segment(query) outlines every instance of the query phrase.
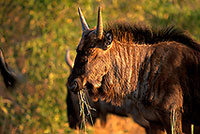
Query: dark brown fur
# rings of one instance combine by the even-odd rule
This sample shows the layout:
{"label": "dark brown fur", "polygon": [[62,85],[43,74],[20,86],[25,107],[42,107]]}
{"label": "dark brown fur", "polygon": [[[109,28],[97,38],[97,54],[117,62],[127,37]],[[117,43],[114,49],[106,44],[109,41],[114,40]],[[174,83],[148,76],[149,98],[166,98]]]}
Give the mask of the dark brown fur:
{"label": "dark brown fur", "polygon": [[[95,124],[97,118],[99,118],[101,120],[101,124],[104,126],[105,125],[107,120],[106,119],[108,114],[114,114],[120,116],[126,117],[128,116],[128,112],[126,110],[124,106],[123,108],[116,106],[114,106],[110,103],[105,103],[107,102],[103,101],[98,100],[97,102],[93,102],[91,98],[90,98],[88,94],[87,93],[87,97],[89,101],[90,106],[95,109],[95,111],[91,110],[92,119],[94,124]],[[80,116],[80,108],[78,98],[78,96],[72,92],[68,90],[67,99],[66,98],[67,108],[67,113],[69,124],[70,127],[73,128],[81,127],[82,120]],[[91,125],[92,124],[91,120],[88,114],[87,119]]]}
{"label": "dark brown fur", "polygon": [[[95,102],[92,101],[92,97],[89,96],[87,91],[87,94],[86,94],[89,101],[90,106],[96,110],[91,112],[93,121],[95,123],[97,118],[100,118],[102,126],[103,125],[105,125],[107,120],[106,119],[107,115],[110,114],[114,114],[120,116],[127,117],[128,115],[132,115],[132,117],[136,123],[137,122],[140,125],[146,129],[147,133],[149,133],[149,129],[150,125],[149,122],[144,119],[140,114],[140,113],[133,103],[132,104],[130,99],[126,99],[122,106],[114,106],[109,102],[110,103],[103,101],[99,100]],[[74,93],[68,89],[67,92],[66,105],[67,103],[67,114],[70,128],[76,128],[81,126],[81,120],[80,113],[79,102],[77,94]],[[73,63],[70,57],[69,49],[68,51],[67,49],[65,60],[67,65],[69,66],[70,70],[73,68]],[[89,116],[87,119],[87,121],[88,119],[91,125],[91,120]]]}
{"label": "dark brown fur", "polygon": [[[102,39],[97,38],[94,30],[87,30],[83,32],[82,38],[77,49],[77,54],[72,74],[69,78],[69,86],[75,80],[79,80],[78,85],[79,90],[85,88],[95,97],[105,98],[106,100],[119,105],[124,102],[123,101],[126,96],[134,103],[146,120],[160,124],[160,127],[166,129],[167,133],[171,134],[171,119],[173,111],[176,118],[174,133],[182,133],[182,123],[200,125],[200,118],[198,113],[200,112],[200,86],[200,45],[183,32],[172,27],[159,30],[153,30],[147,27],[139,27],[134,25],[120,24],[113,24],[104,30],[104,35]],[[109,40],[107,36],[108,34],[112,34],[112,42],[109,46]]]}
{"label": "dark brown fur", "polygon": [[200,45],[190,37],[183,31],[179,29],[175,28],[175,26],[168,26],[165,28],[160,28],[154,29],[147,26],[143,24],[134,24],[126,23],[122,22],[124,23],[119,23],[107,24],[105,30],[104,28],[104,33],[109,33],[111,30],[115,40],[117,40],[121,42],[126,42],[140,44],[148,44],[155,45],[160,42],[173,41],[175,41],[183,44],[197,50],[200,50]]}

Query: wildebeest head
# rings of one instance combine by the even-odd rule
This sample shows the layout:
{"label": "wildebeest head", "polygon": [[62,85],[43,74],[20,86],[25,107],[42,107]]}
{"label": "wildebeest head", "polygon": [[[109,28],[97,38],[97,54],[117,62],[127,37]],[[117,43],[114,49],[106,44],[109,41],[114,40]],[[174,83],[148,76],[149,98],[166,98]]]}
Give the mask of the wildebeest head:
{"label": "wildebeest head", "polygon": [[[122,107],[114,106],[110,103],[106,103],[105,101],[98,100],[97,102],[93,102],[87,91],[86,92],[86,96],[91,107],[97,110],[93,111],[92,109],[91,113],[91,117],[87,116],[86,117],[90,124],[93,125],[93,123],[95,124],[97,118],[99,118],[101,122],[102,125],[105,126],[107,119],[107,115],[110,114],[114,114],[120,116],[128,116],[128,113],[133,113],[128,111],[131,106],[131,104],[129,100],[128,99]],[[77,128],[79,125],[79,128],[81,128],[81,124],[82,118],[80,115],[80,107],[79,102],[78,95],[74,93],[68,89],[67,92],[66,102],[67,106],[67,114],[70,128]],[[70,55],[69,48],[66,52],[65,59],[66,63],[69,67],[71,72],[72,72],[73,65],[73,61],[71,60]],[[133,108],[135,110],[132,106],[131,110],[131,112]],[[91,122],[91,118],[92,116],[92,120]],[[86,112],[87,114],[87,111]]]}
{"label": "wildebeest head", "polygon": [[86,22],[80,9],[79,7],[78,11],[79,13],[83,31],[81,40],[77,48],[77,54],[72,72],[68,80],[68,89],[72,90],[76,92],[84,88],[85,88],[89,89],[89,93],[91,90],[94,95],[98,93],[99,94],[103,88],[102,86],[103,84],[105,85],[104,81],[104,77],[108,72],[111,63],[110,60],[110,52],[109,52],[112,47],[112,39],[113,41],[112,33],[111,31],[106,33],[103,32],[103,28],[101,12],[101,8],[99,8],[98,13],[98,18],[97,25],[96,29],[89,29],[89,28]]}

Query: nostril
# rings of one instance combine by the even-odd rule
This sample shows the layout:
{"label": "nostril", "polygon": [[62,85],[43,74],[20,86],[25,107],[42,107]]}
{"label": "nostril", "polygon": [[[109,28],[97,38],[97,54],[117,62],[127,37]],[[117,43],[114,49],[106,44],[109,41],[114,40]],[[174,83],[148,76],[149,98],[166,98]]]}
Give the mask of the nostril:
{"label": "nostril", "polygon": [[78,84],[76,80],[72,80],[74,81],[72,83],[68,85],[68,90],[75,92],[78,87]]}
{"label": "nostril", "polygon": [[68,90],[69,90],[76,93],[77,92],[82,89],[83,89],[83,84],[80,78],[78,78],[74,79],[71,83],[71,84],[68,85]]}
{"label": "nostril", "polygon": [[81,90],[83,87],[82,80],[81,82],[80,78],[78,78],[73,81],[74,85],[76,85],[78,87],[77,90]]}
{"label": "nostril", "polygon": [[76,80],[74,80],[73,83],[74,87],[76,87],[77,89],[78,85],[78,84]]}

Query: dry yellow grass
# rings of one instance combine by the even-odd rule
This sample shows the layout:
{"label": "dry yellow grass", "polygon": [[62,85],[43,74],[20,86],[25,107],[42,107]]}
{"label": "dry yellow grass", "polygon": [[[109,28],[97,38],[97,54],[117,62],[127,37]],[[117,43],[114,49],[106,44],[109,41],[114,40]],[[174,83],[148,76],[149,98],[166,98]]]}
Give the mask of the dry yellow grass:
{"label": "dry yellow grass", "polygon": [[[87,131],[88,129],[91,133],[89,134],[145,134],[145,130],[132,120],[132,118],[126,118],[113,115],[108,115],[107,120],[108,118],[106,125],[103,127],[101,124],[99,118],[93,127],[89,125],[87,125]],[[84,134],[84,132],[81,133],[79,130],[76,130],[75,133],[78,134]]]}
{"label": "dry yellow grass", "polygon": [[94,134],[145,134],[145,132],[144,128],[141,127],[132,120],[132,118],[128,118],[120,117],[112,115],[110,115],[109,114],[107,123],[105,127],[102,127],[99,120],[97,122],[95,125],[94,130]]}

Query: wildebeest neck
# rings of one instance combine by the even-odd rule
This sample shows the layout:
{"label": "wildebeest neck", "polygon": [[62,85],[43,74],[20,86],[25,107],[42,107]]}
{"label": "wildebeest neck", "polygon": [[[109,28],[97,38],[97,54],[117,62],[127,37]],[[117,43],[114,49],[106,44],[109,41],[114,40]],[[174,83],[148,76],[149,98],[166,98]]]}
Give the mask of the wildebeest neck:
{"label": "wildebeest neck", "polygon": [[140,69],[141,71],[142,64],[146,59],[150,58],[152,54],[155,49],[152,46],[148,45],[127,44],[116,41],[110,51],[110,56],[111,66],[108,73],[104,76],[104,79],[102,83],[102,87],[106,98],[108,99],[106,100],[112,100],[113,103],[120,104],[125,95],[129,94],[135,90],[137,86],[139,74]]}

